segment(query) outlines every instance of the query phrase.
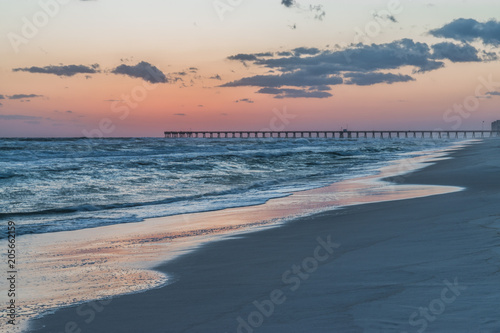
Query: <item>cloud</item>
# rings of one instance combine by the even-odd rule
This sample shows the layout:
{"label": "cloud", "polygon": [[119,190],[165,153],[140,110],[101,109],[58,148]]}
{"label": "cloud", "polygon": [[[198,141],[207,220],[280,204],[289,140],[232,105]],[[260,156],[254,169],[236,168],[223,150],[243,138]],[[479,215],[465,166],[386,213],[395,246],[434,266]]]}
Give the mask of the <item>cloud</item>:
{"label": "cloud", "polygon": [[498,91],[494,91],[492,92],[487,92],[486,95],[493,96],[500,96],[500,92]]}
{"label": "cloud", "polygon": [[398,82],[403,82],[414,81],[415,79],[408,75],[395,74],[389,73],[381,73],[375,72],[373,73],[351,73],[345,74],[345,77],[350,79],[345,84],[352,84],[362,86],[372,85],[381,83],[392,84]]}
{"label": "cloud", "polygon": [[309,75],[305,72],[301,71],[294,73],[289,73],[278,75],[257,75],[252,77],[248,77],[221,85],[221,87],[255,86],[262,87],[271,87],[294,86],[305,86],[328,85],[335,85],[340,84],[344,81],[341,77],[328,75]]}
{"label": "cloud", "polygon": [[299,47],[292,50],[294,54],[298,56],[303,55],[315,55],[321,52],[320,50],[316,48]]}
{"label": "cloud", "polygon": [[385,21],[389,21],[394,23],[398,23],[397,19],[392,15],[388,13],[384,15],[380,15],[380,13],[376,13],[376,12],[372,15],[374,19],[380,19]]}
{"label": "cloud", "polygon": [[254,62],[260,59],[261,58],[269,58],[274,56],[274,53],[268,52],[259,52],[261,53],[245,54],[241,53],[241,54],[232,55],[227,57],[228,60],[238,61],[242,62],[245,67],[247,66],[246,62]]}
{"label": "cloud", "polygon": [[309,8],[310,11],[314,13],[314,18],[318,20],[322,21],[325,16],[326,16],[326,12],[324,10],[322,5],[310,5]]}
{"label": "cloud", "polygon": [[432,59],[429,46],[424,43],[415,42],[410,39],[403,39],[394,42],[383,44],[375,44],[365,45],[363,44],[353,45],[345,49],[337,51],[332,51],[326,50],[314,56],[306,57],[293,57],[266,59],[256,60],[256,64],[283,71],[293,71],[298,69],[302,69],[312,71],[319,69],[333,73],[337,73],[343,71],[370,71],[396,69],[405,66],[413,66],[416,72],[422,72],[434,70],[443,67],[444,63]]}
{"label": "cloud", "polygon": [[9,120],[41,120],[44,118],[40,117],[31,116],[23,115],[0,115],[0,119]]}
{"label": "cloud", "polygon": [[4,95],[0,95],[0,99],[5,99]]}
{"label": "cloud", "polygon": [[59,76],[73,76],[81,73],[88,74],[92,74],[100,72],[98,64],[94,64],[89,66],[81,65],[67,65],[53,66],[53,65],[42,67],[37,67],[15,68],[13,70],[14,72],[23,71],[23,72],[36,73],[51,74]]}
{"label": "cloud", "polygon": [[[287,51],[278,52],[272,57],[264,58],[255,56],[257,53],[236,55],[228,58],[248,61],[252,65],[268,69],[268,74],[261,74],[242,78],[222,84],[221,87],[255,86],[261,88],[281,88],[277,90],[261,89],[258,93],[266,93],[275,92],[276,98],[318,96],[322,98],[333,95],[324,92],[330,90],[330,86],[342,84],[359,85],[390,84],[398,82],[408,82],[416,80],[412,76],[399,74],[402,69],[412,68],[414,74],[427,72],[439,69],[445,66],[444,59],[454,62],[469,62],[488,61],[496,59],[496,54],[481,51],[466,43],[456,44],[447,42],[430,45],[408,39],[404,39],[381,44],[358,44],[335,50],[300,47]],[[299,87],[298,91],[285,89]]]}
{"label": "cloud", "polygon": [[136,65],[132,66],[123,64],[119,66],[112,70],[112,74],[117,74],[126,75],[135,78],[140,78],[151,83],[165,83],[169,81],[163,72],[162,72],[156,67],[146,62],[142,61]]}
{"label": "cloud", "polygon": [[176,113],[173,115],[178,116],[186,116],[186,114],[184,113]]}
{"label": "cloud", "polygon": [[255,56],[258,57],[271,57],[275,55],[271,52],[262,52],[260,53],[256,53]]}
{"label": "cloud", "polygon": [[468,44],[464,44],[460,45],[452,43],[447,42],[443,42],[432,46],[434,59],[448,59],[454,62],[477,62],[481,61],[478,55],[478,50],[474,47]]}
{"label": "cloud", "polygon": [[248,103],[254,103],[254,101],[250,99],[246,98],[241,99],[237,100],[236,99],[235,103],[241,103],[239,102]]}
{"label": "cloud", "polygon": [[236,54],[238,55],[229,56],[227,59],[231,60],[244,61],[254,61],[258,60],[258,57],[254,54]]}
{"label": "cloud", "polygon": [[13,95],[7,96],[9,99],[14,100],[22,99],[31,98],[43,97],[43,95],[29,94],[17,94]]}
{"label": "cloud", "polygon": [[210,77],[210,79],[221,80],[222,80],[221,76],[218,74],[215,75]]}
{"label": "cloud", "polygon": [[287,88],[283,89],[273,88],[263,88],[256,92],[258,93],[265,94],[269,94],[276,95],[273,97],[278,99],[289,98],[327,98],[333,96],[330,93],[322,91],[299,89],[291,89]]}
{"label": "cloud", "polygon": [[[314,15],[314,19],[320,20],[321,22],[326,15],[326,13],[322,5],[309,5],[309,7],[304,7],[300,5],[297,1],[293,0],[281,0],[281,4],[288,8],[296,7],[297,8],[304,12],[308,11],[313,13]],[[296,29],[296,25],[294,25],[292,29]]]}
{"label": "cloud", "polygon": [[4,104],[0,103],[0,107],[4,106],[2,105]]}
{"label": "cloud", "polygon": [[500,22],[494,19],[492,19],[486,22],[479,22],[473,19],[468,19],[460,18],[449,23],[438,29],[431,30],[430,34],[436,37],[440,37],[453,39],[461,41],[468,41],[481,40],[486,44],[490,44],[496,46],[500,45]]}

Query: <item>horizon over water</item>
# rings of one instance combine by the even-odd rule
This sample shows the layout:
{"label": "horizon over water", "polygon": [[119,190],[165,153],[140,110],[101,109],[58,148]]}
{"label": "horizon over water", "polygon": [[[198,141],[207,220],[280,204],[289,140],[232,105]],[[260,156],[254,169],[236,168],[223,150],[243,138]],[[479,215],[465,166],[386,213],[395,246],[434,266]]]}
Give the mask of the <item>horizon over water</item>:
{"label": "horizon over water", "polygon": [[198,139],[124,138],[92,139],[78,138],[10,139],[0,139],[0,218],[14,219],[19,226],[18,235],[83,229],[106,225],[140,221],[149,218],[261,204],[272,198],[283,197],[297,191],[320,187],[345,179],[372,173],[381,166],[405,153],[443,148],[456,140],[400,139],[373,139],[337,140],[316,138],[310,139]]}

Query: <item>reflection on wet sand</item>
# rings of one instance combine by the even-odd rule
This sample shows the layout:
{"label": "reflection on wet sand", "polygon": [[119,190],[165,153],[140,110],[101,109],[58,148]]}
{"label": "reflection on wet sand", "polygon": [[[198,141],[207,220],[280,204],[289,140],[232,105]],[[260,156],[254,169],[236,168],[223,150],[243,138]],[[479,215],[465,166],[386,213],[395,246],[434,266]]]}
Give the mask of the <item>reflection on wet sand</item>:
{"label": "reflection on wet sand", "polygon": [[267,227],[274,227],[288,220],[344,206],[366,203],[413,198],[454,192],[462,189],[455,187],[416,185],[398,185],[380,180],[385,177],[396,177],[423,167],[430,158],[442,158],[445,153],[437,153],[429,156],[413,157],[399,161],[393,165],[382,168],[379,175],[343,181],[326,187],[294,193],[286,198],[272,199],[262,205],[234,208],[217,211],[173,216],[151,219],[143,222],[117,225],[74,231],[23,236],[19,241],[19,248],[23,249],[20,287],[19,309],[24,319],[54,308],[93,299],[98,299],[120,294],[136,292],[160,286],[169,282],[169,277],[153,270],[158,264],[220,237]]}

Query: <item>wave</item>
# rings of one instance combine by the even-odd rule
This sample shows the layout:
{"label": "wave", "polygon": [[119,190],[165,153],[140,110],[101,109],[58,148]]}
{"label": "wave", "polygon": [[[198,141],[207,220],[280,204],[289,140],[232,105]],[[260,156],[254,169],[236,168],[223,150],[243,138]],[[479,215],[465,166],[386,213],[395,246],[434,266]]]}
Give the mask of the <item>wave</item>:
{"label": "wave", "polygon": [[7,179],[21,176],[21,175],[14,173],[0,173],[0,179]]}
{"label": "wave", "polygon": [[287,195],[292,191],[315,188],[349,177],[363,174],[402,153],[436,148],[435,143],[419,140],[375,140],[289,139],[252,139],[172,140],[137,138],[90,139],[73,138],[69,139],[0,139],[1,182],[10,186],[3,186],[0,201],[0,218],[14,219],[25,227],[19,232],[36,233],[78,229],[116,223],[136,222],[148,217],[160,216],[262,203],[272,198]]}

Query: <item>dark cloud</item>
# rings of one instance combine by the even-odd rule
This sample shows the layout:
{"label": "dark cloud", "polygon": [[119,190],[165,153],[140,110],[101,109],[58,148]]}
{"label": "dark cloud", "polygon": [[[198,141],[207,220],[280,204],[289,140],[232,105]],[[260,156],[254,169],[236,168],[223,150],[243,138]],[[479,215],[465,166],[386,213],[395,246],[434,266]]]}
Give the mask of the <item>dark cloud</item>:
{"label": "dark cloud", "polygon": [[215,75],[210,77],[210,79],[221,80],[222,80],[221,76],[218,74]]}
{"label": "dark cloud", "polygon": [[[299,9],[303,12],[308,12],[308,11],[313,13],[315,19],[319,20],[323,20],[326,14],[322,5],[310,5],[307,7],[301,6],[297,1],[293,0],[281,0],[281,4],[288,8],[290,8],[295,7]],[[292,29],[296,29],[296,25],[294,24],[292,28]]]}
{"label": "dark cloud", "polygon": [[15,72],[21,71],[25,72],[34,73],[51,74],[59,76],[72,76],[78,74],[93,74],[99,72],[99,65],[97,64],[88,66],[82,65],[67,65],[53,66],[53,65],[42,67],[37,67],[15,68],[12,70]]}
{"label": "dark cloud", "polygon": [[447,42],[443,42],[432,46],[433,52],[433,58],[438,59],[448,59],[454,62],[477,62],[481,61],[478,55],[478,50],[474,47],[468,44],[457,45],[457,44]]}
{"label": "dark cloud", "polygon": [[234,55],[227,57],[228,60],[241,61],[246,66],[246,62],[250,62],[259,60],[259,58],[269,58],[274,56],[274,53],[270,52],[260,52],[262,53],[244,54],[240,54]]}
{"label": "dark cloud", "polygon": [[500,96],[500,92],[498,91],[494,91],[492,92],[487,92],[486,95],[493,96]]}
{"label": "dark cloud", "polygon": [[382,15],[379,14],[381,13],[373,13],[373,18],[378,19],[380,19],[385,21],[389,21],[394,23],[398,23],[397,19],[392,15],[388,14]]}
{"label": "dark cloud", "polygon": [[441,37],[453,39],[461,41],[466,41],[481,40],[486,44],[490,44],[496,46],[500,45],[500,22],[494,19],[486,22],[479,22],[473,19],[468,19],[460,18],[449,23],[438,29],[431,30],[430,34],[436,37]]}
{"label": "dark cloud", "polygon": [[494,52],[488,52],[484,50],[482,50],[481,53],[482,57],[482,61],[491,61],[498,60],[498,54]]}
{"label": "dark cloud", "polygon": [[[398,82],[407,82],[416,80],[412,76],[400,74],[396,72],[408,67],[413,69],[413,73],[423,73],[444,67],[444,58],[453,62],[466,62],[488,61],[496,58],[496,54],[481,51],[468,44],[441,43],[430,46],[425,43],[416,42],[410,39],[404,39],[384,44],[362,44],[352,45],[344,49],[328,50],[322,50],[315,48],[299,47],[289,51],[278,52],[275,56],[267,58],[260,58],[253,54],[240,54],[229,58],[240,60],[244,59],[250,64],[266,68],[270,74],[244,77],[234,81],[225,83],[221,87],[253,86],[263,88],[276,88],[274,89],[260,89],[259,93],[274,94],[276,98],[299,97],[313,97],[322,98],[332,96],[325,91],[330,90],[330,86],[344,83],[358,85],[390,84]],[[288,90],[297,87],[302,88]]]}
{"label": "dark cloud", "polygon": [[186,114],[184,113],[177,113],[173,115],[177,116],[186,116]]}
{"label": "dark cloud", "polygon": [[322,85],[320,86],[314,86],[309,88],[310,90],[325,91],[330,91],[331,89],[332,88],[326,85]]}
{"label": "dark cloud", "polygon": [[294,89],[286,88],[282,89],[274,88],[263,88],[256,92],[258,93],[275,95],[274,98],[282,99],[285,98],[327,98],[333,96],[330,93],[322,91],[311,90],[301,89]]}
{"label": "dark cloud", "polygon": [[67,110],[66,113],[73,113],[73,111],[69,110]]}
{"label": "dark cloud", "polygon": [[335,51],[323,51],[315,56],[305,57],[293,57],[266,59],[262,59],[255,61],[256,64],[265,66],[274,69],[278,69],[285,72],[294,71],[298,69],[313,71],[318,67],[331,73],[335,73],[343,71],[370,71],[395,69],[405,66],[411,66],[415,68],[415,72],[423,72],[437,69],[443,67],[444,63],[432,59],[428,44],[415,42],[410,39],[403,39],[394,42],[383,44],[374,44],[366,45],[362,44],[354,45],[343,50]]}
{"label": "dark cloud", "polygon": [[163,72],[162,72],[156,67],[146,62],[143,61],[133,66],[123,64],[119,66],[112,70],[112,73],[126,75],[135,78],[140,78],[151,83],[165,83],[169,81]]}
{"label": "dark cloud", "polygon": [[349,79],[345,84],[351,84],[363,86],[372,85],[382,83],[391,84],[397,82],[403,82],[414,81],[415,79],[408,75],[395,74],[389,73],[381,73],[376,72],[372,73],[348,73],[343,76]]}
{"label": "dark cloud", "polygon": [[310,11],[314,13],[314,18],[318,20],[322,21],[325,16],[326,16],[326,12],[324,10],[322,5],[310,5],[309,8]]}
{"label": "dark cloud", "polygon": [[235,103],[239,103],[241,102],[246,103],[250,103],[250,104],[254,103],[254,101],[250,99],[246,98],[241,99],[237,100],[236,99]]}
{"label": "dark cloud", "polygon": [[21,99],[32,98],[43,97],[43,95],[29,94],[17,94],[13,95],[7,96],[9,99],[16,100]]}
{"label": "dark cloud", "polygon": [[0,99],[5,99],[4,95],[0,95]]}
{"label": "dark cloud", "polygon": [[260,53],[255,53],[254,55],[257,57],[270,57],[274,56],[274,53],[270,52],[264,52]]}
{"label": "dark cloud", "polygon": [[298,56],[303,55],[315,55],[321,52],[318,48],[311,48],[303,47],[299,47],[292,50],[294,54]]}
{"label": "dark cloud", "polygon": [[278,75],[259,75],[251,77],[248,77],[221,85],[221,87],[255,86],[262,87],[271,87],[294,86],[306,86],[329,85],[334,85],[341,84],[343,81],[341,77],[328,75],[310,75],[303,71],[293,73],[289,73]]}
{"label": "dark cloud", "polygon": [[258,60],[257,56],[254,54],[236,54],[238,55],[229,56],[228,58],[229,60],[246,61],[254,61]]}

